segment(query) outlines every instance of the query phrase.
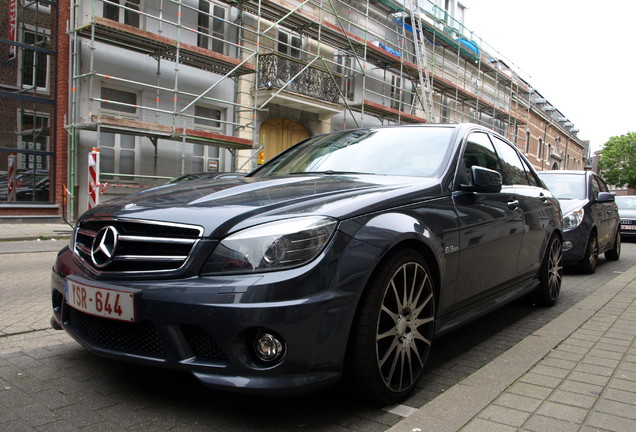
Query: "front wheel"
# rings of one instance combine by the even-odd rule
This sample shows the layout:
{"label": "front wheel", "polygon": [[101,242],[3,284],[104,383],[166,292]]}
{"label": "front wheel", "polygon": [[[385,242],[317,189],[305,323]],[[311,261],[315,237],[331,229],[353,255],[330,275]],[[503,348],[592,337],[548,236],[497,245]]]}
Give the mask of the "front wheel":
{"label": "front wheel", "polygon": [[563,270],[563,264],[562,243],[560,238],[555,234],[550,240],[542,264],[539,275],[540,283],[535,292],[535,298],[538,304],[546,306],[553,306],[557,301],[560,294],[560,290],[562,282]]}
{"label": "front wheel", "polygon": [[435,309],[434,286],[431,272],[423,257],[415,251],[408,249],[391,255],[378,269],[365,290],[354,325],[348,361],[348,373],[354,387],[364,397],[380,404],[394,404],[404,399],[415,387],[423,371],[431,346],[435,322]]}
{"label": "front wheel", "polygon": [[621,252],[621,241],[620,232],[617,230],[612,249],[606,251],[604,255],[606,259],[611,261],[615,261],[619,260]]}
{"label": "front wheel", "polygon": [[583,258],[579,264],[579,269],[582,273],[589,274],[593,274],[596,270],[598,262],[598,241],[596,235],[596,233],[592,232],[589,238],[586,246],[586,250]]}

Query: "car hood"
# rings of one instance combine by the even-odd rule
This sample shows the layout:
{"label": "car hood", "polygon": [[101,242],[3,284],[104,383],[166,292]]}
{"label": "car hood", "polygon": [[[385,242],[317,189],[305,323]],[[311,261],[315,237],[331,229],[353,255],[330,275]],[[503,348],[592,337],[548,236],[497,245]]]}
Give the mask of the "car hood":
{"label": "car hood", "polygon": [[109,219],[120,218],[157,221],[197,225],[204,227],[204,236],[217,238],[246,227],[284,218],[308,215],[320,215],[329,216],[340,220],[398,205],[437,197],[442,193],[439,179],[413,177],[365,175],[356,176],[324,175],[261,178],[251,177],[210,181],[194,181],[165,185],[143,191],[102,204],[86,212],[80,220],[91,218]]}
{"label": "car hood", "polygon": [[624,210],[619,209],[619,217],[625,219],[636,219],[636,210],[628,209],[627,210],[623,209]]}
{"label": "car hood", "polygon": [[581,208],[587,204],[587,200],[572,199],[558,199],[560,205],[562,210],[563,215],[568,213],[579,208]]}

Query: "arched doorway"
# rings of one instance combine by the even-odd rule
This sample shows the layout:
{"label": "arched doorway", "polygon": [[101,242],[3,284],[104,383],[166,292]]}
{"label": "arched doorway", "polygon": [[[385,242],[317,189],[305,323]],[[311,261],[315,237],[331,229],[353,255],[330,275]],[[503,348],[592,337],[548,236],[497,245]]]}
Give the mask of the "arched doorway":
{"label": "arched doorway", "polygon": [[301,124],[287,119],[279,118],[266,120],[260,127],[259,140],[260,145],[263,146],[263,151],[265,156],[264,160],[267,161],[286,149],[300,141],[310,137],[309,133]]}

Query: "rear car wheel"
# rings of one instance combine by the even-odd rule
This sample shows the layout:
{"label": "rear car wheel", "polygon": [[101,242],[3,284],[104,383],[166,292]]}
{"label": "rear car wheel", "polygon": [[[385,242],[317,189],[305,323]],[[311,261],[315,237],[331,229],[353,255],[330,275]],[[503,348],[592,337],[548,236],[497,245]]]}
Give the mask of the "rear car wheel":
{"label": "rear car wheel", "polygon": [[609,250],[604,253],[605,258],[608,260],[615,261],[619,260],[621,252],[621,241],[620,232],[617,230],[612,249]]}
{"label": "rear car wheel", "polygon": [[592,232],[588,241],[586,248],[585,254],[583,258],[579,264],[579,270],[583,273],[587,274],[591,274],[595,272],[598,262],[598,241],[596,235],[596,233]]}
{"label": "rear car wheel", "polygon": [[555,234],[550,240],[548,247],[544,256],[539,276],[540,283],[535,292],[535,299],[537,303],[546,306],[553,306],[557,301],[559,297],[563,274],[563,262],[562,243],[560,238]]}
{"label": "rear car wheel", "polygon": [[357,392],[367,399],[380,404],[394,404],[405,398],[415,387],[423,371],[431,346],[435,322],[435,309],[434,286],[431,272],[423,257],[413,250],[407,249],[394,254],[387,259],[375,273],[365,291],[354,326],[348,361],[348,374]]}

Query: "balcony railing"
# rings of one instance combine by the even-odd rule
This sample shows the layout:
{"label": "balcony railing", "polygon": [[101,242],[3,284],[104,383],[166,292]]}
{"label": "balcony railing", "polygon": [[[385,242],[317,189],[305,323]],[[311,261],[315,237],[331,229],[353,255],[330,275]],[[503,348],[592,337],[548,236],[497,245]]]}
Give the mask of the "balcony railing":
{"label": "balcony railing", "polygon": [[273,53],[269,54],[261,55],[259,59],[259,75],[260,79],[259,89],[280,89],[328,102],[337,103],[339,98],[339,92],[334,77],[329,73],[325,71],[311,66],[306,68],[306,63]]}

